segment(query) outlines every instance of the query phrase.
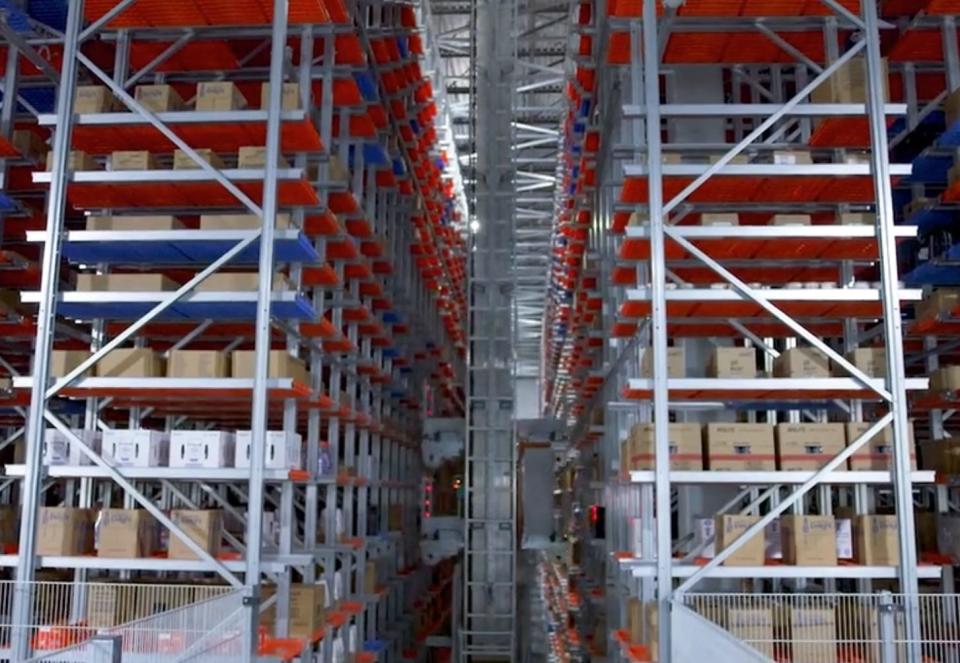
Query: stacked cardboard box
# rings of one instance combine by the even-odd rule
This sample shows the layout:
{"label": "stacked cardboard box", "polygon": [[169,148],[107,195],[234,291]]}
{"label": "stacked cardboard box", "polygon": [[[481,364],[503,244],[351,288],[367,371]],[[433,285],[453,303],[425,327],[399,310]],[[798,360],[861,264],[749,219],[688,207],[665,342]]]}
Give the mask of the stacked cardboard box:
{"label": "stacked cardboard box", "polygon": [[96,372],[99,377],[163,377],[165,372],[162,358],[154,354],[152,350],[147,348],[130,348],[113,350],[101,359],[96,366]]}
{"label": "stacked cardboard box", "polygon": [[113,558],[140,558],[150,556],[157,546],[157,523],[149,513],[142,509],[108,509],[100,510],[96,523],[96,544],[98,556]]}
{"label": "stacked cardboard box", "polygon": [[[215,556],[220,552],[222,533],[223,514],[218,510],[173,510],[171,514],[171,520],[195,543],[204,551]],[[196,555],[179,536],[171,534],[169,538],[168,549],[168,558],[173,559],[198,559]]]}
{"label": "stacked cardboard box", "polygon": [[801,378],[813,378],[830,377],[828,358],[815,348],[792,348],[783,352],[774,362],[774,375],[778,377]]}
{"label": "stacked cardboard box", "polygon": [[235,83],[222,81],[200,82],[197,87],[196,102],[195,107],[196,111],[212,111],[217,112],[241,110],[246,106],[246,101]]}
{"label": "stacked cardboard box", "polygon": [[[892,429],[889,425],[858,449],[849,459],[849,466],[851,470],[875,470],[888,471],[893,469],[893,436]],[[866,422],[855,422],[845,424],[846,443],[849,445],[870,428],[871,424]],[[917,462],[913,429],[912,425],[908,427],[911,464],[911,470],[917,469]]]}
{"label": "stacked cardboard box", "polygon": [[834,516],[798,515],[789,515],[781,517],[781,538],[784,562],[795,566],[837,566],[836,528]]}
{"label": "stacked cardboard box", "polygon": [[722,347],[717,347],[712,350],[708,361],[707,372],[708,377],[735,379],[744,379],[755,378],[757,374],[756,350],[752,348]]}
{"label": "stacked cardboard box", "polygon": [[[670,456],[670,468],[676,470],[703,470],[703,463],[701,429],[698,424],[688,424],[672,423],[668,425]],[[626,443],[625,470],[649,470],[655,467],[655,437],[653,424],[644,423],[633,425]]]}
{"label": "stacked cardboard box", "polygon": [[854,550],[856,563],[868,566],[896,566],[899,562],[898,528],[897,517],[892,515],[859,515],[854,518]]}
{"label": "stacked cardboard box", "polygon": [[733,637],[744,642],[770,659],[774,659],[774,617],[772,608],[759,606],[755,607],[728,607],[723,616],[723,626]]}
{"label": "stacked cardboard box", "polygon": [[932,321],[949,315],[960,302],[960,289],[952,288],[939,288],[926,295],[922,301],[915,305],[915,316],[918,321]]}
{"label": "stacked cardboard box", "polygon": [[161,84],[155,85],[138,85],[135,90],[135,99],[143,106],[154,113],[176,111],[184,110],[185,106],[184,101],[176,89],[169,85]]}
{"label": "stacked cardboard box", "polygon": [[[865,104],[867,97],[867,86],[866,63],[863,57],[858,56],[851,59],[842,66],[826,81],[818,86],[810,95],[811,102],[819,104],[854,103]],[[889,92],[886,72],[881,78],[884,85],[883,98],[889,101]],[[883,71],[887,72],[887,66],[885,58],[882,64]]]}
{"label": "stacked cardboard box", "polygon": [[[683,347],[669,347],[667,350],[667,365],[669,378],[683,378],[686,373],[685,355]],[[653,353],[651,348],[645,348],[642,354],[640,366],[640,377],[645,378],[650,378],[653,374]]]}
{"label": "stacked cardboard box", "polygon": [[[293,638],[315,640],[321,634],[325,621],[325,608],[327,600],[324,584],[290,584],[288,613],[289,617],[287,636]],[[261,625],[271,632],[275,631],[276,615],[275,605],[260,613]],[[274,595],[277,590],[271,586],[263,586],[261,590],[261,599],[264,601]]]}
{"label": "stacked cardboard box", "polygon": [[792,424],[782,423],[776,426],[777,453],[779,469],[785,471],[793,471],[818,470],[845,448],[845,437],[843,424]]}
{"label": "stacked cardboard box", "polygon": [[744,424],[708,423],[706,429],[706,452],[705,456],[707,469],[714,470],[747,470],[760,471],[776,469],[776,460],[773,425],[767,424]]}
{"label": "stacked cardboard box", "polygon": [[[184,228],[183,223],[176,217],[172,215],[135,215],[131,216],[89,216],[86,220],[86,231],[139,231],[143,230],[160,231],[180,230]],[[107,280],[107,289],[113,289]]]}
{"label": "stacked cardboard box", "polygon": [[229,356],[226,352],[217,350],[184,350],[180,349],[170,351],[167,361],[167,377],[174,378],[226,378],[231,375],[230,371]]}
{"label": "stacked cardboard box", "polygon": [[[305,384],[309,384],[309,373],[303,360],[293,357],[287,352],[283,350],[271,350],[269,357],[269,368],[267,377],[272,379],[291,378]],[[255,372],[256,352],[244,350],[242,351],[234,351],[231,356],[232,374],[233,378],[240,378],[253,379]]]}
{"label": "stacked cardboard box", "polygon": [[67,507],[41,507],[38,518],[36,554],[42,556],[75,556],[92,554],[94,550],[94,524],[96,516],[96,510]]}
{"label": "stacked cardboard box", "polygon": [[[752,525],[759,522],[760,518],[755,516],[731,515],[716,516],[715,528],[716,542],[716,549],[718,553],[727,547]],[[765,561],[765,550],[764,533],[759,531],[722,563],[727,566],[762,566]]]}
{"label": "stacked cardboard box", "polygon": [[786,644],[788,660],[797,661],[814,661],[826,663],[837,663],[836,633],[837,623],[836,611],[834,607],[819,602],[808,606],[777,606],[774,610],[776,639]]}
{"label": "stacked cardboard box", "polygon": [[[868,376],[881,378],[886,376],[886,353],[885,348],[880,347],[876,348],[858,348],[851,351],[846,354],[845,358]],[[842,367],[834,364],[834,374],[840,376],[845,377],[850,374]]]}

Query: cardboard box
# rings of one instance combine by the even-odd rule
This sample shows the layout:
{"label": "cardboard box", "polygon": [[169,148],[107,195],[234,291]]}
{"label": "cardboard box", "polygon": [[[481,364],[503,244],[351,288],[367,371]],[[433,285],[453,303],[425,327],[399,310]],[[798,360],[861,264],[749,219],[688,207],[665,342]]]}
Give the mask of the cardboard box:
{"label": "cardboard box", "polygon": [[[275,379],[286,378],[292,378],[296,381],[309,384],[309,374],[303,360],[293,357],[284,350],[271,350],[269,357],[269,367],[267,377]],[[239,350],[233,352],[231,356],[232,370],[232,377],[254,379],[256,354],[254,350]]]}
{"label": "cardboard box", "polygon": [[[300,86],[296,83],[283,83],[281,97],[281,110],[296,110],[301,108],[300,97]],[[269,104],[270,82],[264,82],[261,86],[260,108],[267,111]]]}
{"label": "cardboard box", "polygon": [[169,292],[178,289],[178,284],[165,275],[152,273],[134,273],[130,274],[77,274],[77,292],[98,292],[102,291],[117,292]]}
{"label": "cardboard box", "polygon": [[805,150],[778,150],[772,152],[772,162],[776,165],[809,165],[813,163],[811,153]]}
{"label": "cardboard box", "polygon": [[157,530],[157,523],[145,509],[101,509],[96,524],[97,555],[101,557],[116,558],[138,558],[151,556],[155,543],[154,535]]}
{"label": "cardboard box", "polygon": [[[282,431],[267,431],[267,436],[265,454],[265,467],[269,469],[302,469],[303,465],[302,450],[302,438],[298,433]],[[252,436],[250,430],[241,430],[236,432],[236,445],[235,468],[247,468],[251,466],[251,453]]]}
{"label": "cardboard box", "polygon": [[937,320],[948,315],[960,304],[960,289],[948,288],[940,288],[933,291],[929,294],[920,302],[914,305],[915,312],[915,316],[918,321]]}
{"label": "cardboard box", "polygon": [[103,445],[104,457],[117,467],[167,467],[169,454],[169,437],[166,432],[137,429],[132,430],[118,429],[114,429],[103,432]]}
{"label": "cardboard box", "polygon": [[170,215],[141,215],[137,216],[89,216],[86,220],[86,231],[159,231],[182,230],[184,226],[177,217]]}
{"label": "cardboard box", "polygon": [[181,430],[173,430],[170,436],[170,467],[191,468],[224,468],[234,466],[235,437],[234,433],[222,431]]}
{"label": "cardboard box", "polygon": [[783,559],[783,554],[782,531],[779,519],[775,519],[767,524],[764,530],[765,552],[765,559]]}
{"label": "cardboard box", "polygon": [[160,84],[156,85],[138,85],[135,89],[135,98],[142,106],[155,113],[177,111],[184,110],[185,106],[182,98],[175,88],[169,85]]}
{"label": "cardboard box", "polygon": [[150,170],[158,168],[157,163],[154,157],[150,152],[143,150],[125,150],[121,151],[115,151],[111,154],[110,165],[112,171],[129,171]]}
{"label": "cardboard box", "polygon": [[97,377],[161,377],[165,375],[162,359],[154,354],[152,350],[145,348],[115,349],[102,358],[97,365]]}
{"label": "cardboard box", "polygon": [[[201,166],[183,151],[178,149],[174,151],[173,170],[193,170],[200,169]],[[202,159],[216,168],[220,169],[224,169],[224,163],[217,153],[210,149],[199,149],[195,148],[195,150]]]}
{"label": "cardboard box", "polygon": [[812,217],[808,214],[774,214],[771,218],[769,225],[776,226],[809,226],[812,222]]}
{"label": "cardboard box", "polygon": [[[866,83],[867,79],[865,57],[857,56],[852,58],[842,66],[828,79],[821,84],[810,94],[811,103],[822,104],[849,103],[866,103],[867,92]],[[884,74],[881,78],[883,82],[883,95],[885,101],[889,101],[889,91],[886,59],[883,59],[882,66]]]}
{"label": "cardboard box", "polygon": [[[214,556],[220,552],[222,533],[222,510],[173,510],[170,516],[174,524],[181,528],[188,536],[204,550]],[[168,559],[198,559],[191,549],[177,536],[171,533],[169,537],[168,550]]]}
{"label": "cardboard box", "polygon": [[726,610],[724,622],[724,627],[735,638],[744,642],[770,659],[774,658],[773,644],[774,638],[774,619],[772,609],[763,607],[731,607]]}
{"label": "cardboard box", "polygon": [[960,559],[960,516],[953,514],[935,514],[936,538],[936,546],[935,551],[950,557],[955,561]]}
{"label": "cardboard box", "polygon": [[[290,584],[289,607],[288,636],[292,638],[311,639],[315,637],[316,632],[322,629],[325,621],[326,590],[323,584]],[[261,612],[261,624],[272,630],[276,620],[276,606]],[[275,588],[266,587],[261,589],[261,600],[265,600],[275,593]]]}
{"label": "cardboard box", "polygon": [[92,510],[67,507],[41,507],[38,517],[36,552],[37,556],[70,556],[92,554],[94,541],[93,529],[95,514]]}
{"label": "cardboard box", "polygon": [[776,458],[773,426],[769,424],[748,424],[708,423],[706,430],[706,465],[708,470],[776,470]]}
{"label": "cardboard box", "polygon": [[730,347],[715,347],[710,354],[707,367],[707,377],[741,379],[755,378],[757,374],[756,350],[752,348]]}
{"label": "cardboard box", "polygon": [[776,425],[777,451],[779,470],[795,471],[818,470],[844,449],[846,445],[843,424],[836,423],[804,424],[793,424],[782,423]]}
{"label": "cardboard box", "polygon": [[[881,378],[886,376],[886,353],[885,348],[858,348],[846,353],[845,358],[855,366],[869,376]],[[834,375],[846,377],[850,374],[839,365],[833,364]]]}
{"label": "cardboard box", "polygon": [[774,362],[774,376],[779,377],[804,378],[818,378],[830,376],[829,363],[828,358],[818,350],[814,348],[792,348],[783,352]]}
{"label": "cardboard box", "polygon": [[337,155],[330,155],[328,163],[329,167],[328,169],[330,180],[335,183],[348,183],[352,177],[349,169],[346,164],[341,161]]}
{"label": "cardboard box", "polygon": [[783,606],[777,610],[776,639],[786,644],[789,661],[814,661],[826,663],[837,663],[836,633],[837,621],[835,608],[829,607],[807,607]]}
{"label": "cardboard box", "polygon": [[171,350],[167,359],[167,377],[174,378],[230,378],[229,356],[225,351],[215,350]]}
{"label": "cardboard box", "polygon": [[960,389],[960,366],[946,366],[938,369],[931,374],[930,379],[930,388],[934,391],[950,391]]}
{"label": "cardboard box", "polygon": [[136,610],[136,586],[124,583],[106,583],[98,582],[89,584],[86,590],[86,616],[85,621],[87,626],[95,629],[110,628],[133,621],[142,617]]}
{"label": "cardboard box", "polygon": [[[261,222],[260,217],[250,214],[205,214],[200,216],[200,230],[256,230],[261,228]],[[290,228],[290,215],[286,213],[277,213],[275,228],[280,229]]]}
{"label": "cardboard box", "polygon": [[47,142],[38,134],[29,130],[14,130],[12,137],[12,144],[21,155],[27,159],[39,163],[47,152]]}
{"label": "cardboard box", "polygon": [[836,554],[838,560],[844,559],[848,560],[854,558],[853,527],[851,518],[835,518]]}
{"label": "cardboard box", "polygon": [[[667,360],[668,374],[669,378],[683,378],[686,373],[686,368],[685,355],[683,347],[667,347]],[[652,348],[645,348],[642,354],[640,364],[640,377],[644,378],[648,378],[652,377],[652,373],[653,355]]]}
{"label": "cardboard box", "polygon": [[391,504],[388,508],[388,529],[391,531],[397,531],[402,530],[404,518],[404,515],[402,505]]}
{"label": "cardboard box", "polygon": [[[260,169],[266,167],[266,154],[267,148],[264,146],[241,146],[238,152],[238,168],[242,168]],[[277,163],[282,167],[288,167],[289,163],[280,155]]]}
{"label": "cardboard box", "polygon": [[693,551],[702,546],[704,547],[697,556],[705,559],[712,559],[715,557],[716,545],[715,539],[716,529],[716,520],[712,517],[698,517],[694,519],[694,538]]}
{"label": "cardboard box", "polygon": [[735,213],[702,213],[700,217],[700,226],[739,226],[739,214]]}
{"label": "cardboard box", "polygon": [[[258,290],[261,276],[256,272],[217,272],[209,276],[200,284],[196,287],[195,292],[249,292]],[[276,273],[273,278],[272,287],[272,292],[281,292],[288,289],[288,284],[285,276],[281,273]]]}
{"label": "cardboard box", "polygon": [[[44,444],[42,452],[42,463],[47,466],[70,466],[91,465],[92,461],[81,451],[79,447],[57,429],[53,428],[46,428],[44,435]],[[81,429],[71,429],[85,444],[95,452],[99,453],[101,448],[101,434],[97,431],[89,431]]]}
{"label": "cardboard box", "polygon": [[876,221],[876,216],[874,213],[860,212],[855,213],[851,212],[844,212],[839,215],[838,221],[840,225],[875,225]]}
{"label": "cardboard box", "polygon": [[0,544],[5,545],[18,545],[19,537],[19,507],[8,505],[0,505]]}
{"label": "cardboard box", "polygon": [[246,105],[246,101],[235,83],[222,81],[213,81],[209,82],[202,82],[197,85],[195,111],[223,111],[242,110]]}
{"label": "cardboard box", "polygon": [[869,566],[896,566],[899,562],[898,530],[897,517],[893,515],[859,515],[854,518],[854,547],[855,559],[858,564]]}
{"label": "cardboard box", "polygon": [[633,598],[627,599],[626,620],[626,629],[629,635],[630,641],[636,645],[645,641],[644,632],[644,613],[643,604],[639,599]]}
{"label": "cardboard box", "polygon": [[[668,429],[670,452],[670,467],[674,470],[703,470],[701,430],[699,424],[669,423]],[[645,423],[633,425],[628,439],[629,461],[628,470],[649,470],[655,468],[655,437],[653,424]]]}
{"label": "cardboard box", "polygon": [[[91,356],[91,352],[83,350],[52,350],[49,366],[49,373],[51,377],[64,377]],[[87,371],[86,375],[92,375],[94,371]]]}
{"label": "cardboard box", "polygon": [[[99,163],[95,160],[93,156],[81,151],[75,150],[70,152],[67,164],[67,170],[72,172],[79,171],[92,171],[101,169]],[[46,171],[53,171],[53,155],[52,151],[48,151],[46,157]]]}
{"label": "cardboard box", "polygon": [[837,566],[836,533],[834,516],[800,515],[786,515],[781,517],[781,537],[784,563],[798,566]]}
{"label": "cardboard box", "polygon": [[[893,469],[893,439],[892,428],[888,425],[850,457],[848,462],[851,470],[877,470],[888,471]],[[871,424],[866,422],[855,422],[845,424],[846,445],[849,445],[870,428]],[[916,471],[917,465],[916,450],[912,424],[908,427],[911,464],[911,469]]]}
{"label": "cardboard box", "polygon": [[[716,536],[716,549],[718,553],[722,551],[727,547],[752,525],[759,522],[760,518],[755,516],[731,515],[716,516],[715,528]],[[763,566],[765,559],[765,541],[763,531],[754,536],[722,563],[727,566]]]}
{"label": "cardboard box", "polygon": [[76,87],[74,98],[74,105],[73,112],[76,114],[87,114],[106,113],[112,111],[114,106],[115,101],[112,93],[108,87],[99,85],[81,85]]}
{"label": "cardboard box", "polygon": [[376,561],[369,560],[365,563],[364,570],[364,593],[370,595],[376,593],[379,587],[379,570]]}

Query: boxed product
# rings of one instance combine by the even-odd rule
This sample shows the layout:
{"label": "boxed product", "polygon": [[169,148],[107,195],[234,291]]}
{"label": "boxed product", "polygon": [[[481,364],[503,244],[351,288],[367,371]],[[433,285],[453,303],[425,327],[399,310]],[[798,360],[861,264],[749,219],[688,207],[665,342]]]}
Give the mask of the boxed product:
{"label": "boxed product", "polygon": [[811,153],[805,150],[775,150],[772,154],[772,162],[776,165],[808,165],[813,163]]}
{"label": "boxed product", "polygon": [[229,363],[229,356],[225,351],[215,350],[170,350],[167,361],[167,377],[174,378],[226,378],[230,376]]}
{"label": "boxed product", "polygon": [[[893,438],[892,427],[888,425],[871,439],[858,449],[849,459],[849,466],[851,470],[875,470],[888,471],[893,469]],[[847,445],[853,442],[870,428],[871,424],[866,422],[854,422],[845,424],[846,440]],[[915,443],[912,424],[908,426],[911,470],[916,470],[917,466]]]}
{"label": "boxed product", "polygon": [[97,582],[89,584],[86,588],[86,610],[85,621],[87,626],[94,629],[111,628],[140,618],[144,616],[136,610],[137,602],[136,598],[137,586],[125,583],[111,583]]}
{"label": "boxed product", "polygon": [[[761,520],[756,516],[732,515],[721,515],[716,517],[715,527],[716,537],[716,549],[718,553],[727,547],[750,527]],[[722,563],[727,566],[763,566],[765,559],[765,545],[763,532],[759,532],[737,550]]]}
{"label": "boxed product", "polygon": [[[201,167],[198,163],[185,152],[178,149],[174,151],[173,170],[195,170]],[[194,151],[207,163],[219,169],[224,169],[224,163],[217,153],[210,149],[201,149],[195,148]]]}
{"label": "boxed product", "polygon": [[773,425],[760,423],[744,424],[722,423],[709,423],[706,427],[706,465],[708,470],[752,470],[759,471],[776,469],[776,460]]}
{"label": "boxed product", "polygon": [[[69,153],[67,164],[67,170],[72,171],[87,171],[100,170],[100,166],[93,156],[82,151],[74,150]],[[53,153],[48,150],[46,158],[46,171],[53,171]]]}
{"label": "boxed product", "polygon": [[[91,465],[92,462],[75,443],[57,429],[53,428],[46,428],[44,436],[44,442],[42,456],[43,465],[54,466],[65,466]],[[99,454],[101,446],[101,437],[98,431],[78,429],[70,429],[86,446]]]}
{"label": "boxed product", "polygon": [[786,471],[818,470],[844,449],[846,445],[843,423],[812,423],[804,424],[782,423],[776,425],[777,452],[779,469]]}
{"label": "boxed product", "polygon": [[[307,639],[314,639],[317,632],[323,628],[325,620],[326,595],[324,584],[290,584],[288,615],[289,617],[287,635],[292,638]],[[260,623],[269,630],[273,630],[276,620],[276,609],[275,605],[263,611],[260,616]],[[261,587],[261,600],[265,601],[275,593],[276,589],[271,586]]]}
{"label": "boxed product", "polygon": [[[845,358],[857,368],[869,376],[881,378],[886,376],[886,355],[885,348],[880,347],[878,348],[858,348],[851,351],[846,354]],[[846,376],[850,374],[841,366],[834,365],[834,374],[840,376]]]}
{"label": "boxed product", "polygon": [[960,289],[952,288],[938,288],[930,293],[920,302],[914,305],[916,320],[920,321],[935,320],[947,315],[960,304]]}
{"label": "boxed product", "polygon": [[897,517],[893,515],[857,515],[854,520],[854,547],[855,559],[858,564],[870,566],[896,566],[899,562],[899,551]]}
{"label": "boxed product", "polygon": [[96,544],[98,556],[113,558],[137,558],[150,556],[154,549],[157,530],[156,521],[145,509],[106,509],[100,510],[96,525]]}
{"label": "boxed product", "polygon": [[770,659],[774,659],[774,624],[773,609],[766,607],[728,607],[725,612],[723,623],[726,630],[735,638],[744,642]]}
{"label": "boxed product", "polygon": [[78,292],[96,292],[100,291],[119,292],[162,292],[173,291],[177,289],[177,284],[164,274],[154,273],[133,273],[129,274],[77,274],[76,288]]}
{"label": "boxed product", "polygon": [[875,225],[876,221],[876,214],[864,212],[844,212],[839,215],[838,221],[840,225]]}
{"label": "boxed product", "polygon": [[[251,214],[205,214],[200,217],[199,229],[204,230],[256,230],[261,228],[262,224],[259,216]],[[291,217],[288,213],[277,213],[275,228],[280,229],[289,229]]]}
{"label": "boxed product", "polygon": [[948,366],[940,368],[932,373],[930,377],[930,389],[934,391],[950,391],[960,389],[960,366]]}
{"label": "boxed product", "polygon": [[643,539],[642,519],[638,517],[627,517],[627,536],[628,550],[632,555],[638,559],[643,557]]}
{"label": "boxed product", "polygon": [[715,556],[716,544],[715,540],[716,522],[713,517],[698,517],[694,519],[694,532],[693,549],[703,548],[696,556],[706,559],[713,559]]}
{"label": "boxed product", "polygon": [[100,85],[78,85],[76,89],[74,97],[74,105],[73,112],[76,114],[85,114],[106,113],[113,110],[114,102],[114,98],[111,91],[108,87]]}
{"label": "boxed product", "polygon": [[802,378],[815,378],[830,377],[828,358],[818,350],[814,348],[792,348],[783,352],[774,362],[774,376],[779,377]]}
{"label": "boxed product", "polygon": [[[264,466],[269,469],[302,469],[303,465],[301,436],[296,432],[276,431],[267,431]],[[251,458],[250,454],[252,439],[251,430],[240,430],[236,432],[235,452],[235,468],[247,468],[251,466]]]}
{"label": "boxed product", "polygon": [[145,230],[158,231],[181,230],[185,227],[176,216],[169,215],[138,215],[134,216],[87,216],[86,221],[86,231],[138,231]]}
{"label": "boxed product", "polygon": [[184,109],[184,102],[179,93],[172,86],[163,84],[155,85],[138,85],[135,89],[135,100],[139,102],[142,106],[155,113],[174,111],[180,111]]}
{"label": "boxed product", "polygon": [[955,561],[960,560],[960,516],[948,513],[935,514],[936,532],[936,551],[951,558]]}
{"label": "boxed product", "polygon": [[93,553],[94,541],[94,527],[95,511],[88,509],[65,507],[41,507],[38,515],[36,549],[36,554],[40,556],[64,556],[85,555]]}
{"label": "boxed product", "polygon": [[110,352],[97,363],[97,376],[102,377],[161,377],[165,375],[162,359],[156,355],[149,348],[129,348],[125,349],[116,349]]}
{"label": "boxed product", "polygon": [[[267,148],[264,146],[241,146],[238,152],[238,168],[243,168],[260,169],[266,167],[266,163]],[[281,154],[278,160],[278,164],[283,167],[287,167],[289,164],[283,158]]]}
{"label": "boxed product", "polygon": [[157,169],[157,164],[155,158],[149,151],[141,150],[124,150],[112,152],[110,160],[110,166],[112,171],[148,170]]}
{"label": "boxed product", "polygon": [[755,378],[757,374],[756,350],[752,348],[728,347],[714,347],[708,360],[707,371],[708,377],[742,379]]}
{"label": "boxed product", "polygon": [[[217,272],[208,276],[195,288],[195,292],[249,292],[258,290],[261,276],[256,272]],[[282,273],[275,273],[273,278],[272,287],[273,292],[286,291],[288,284],[286,278]]]}
{"label": "boxed product", "polygon": [[[183,530],[186,535],[202,549],[210,554],[215,556],[219,553],[221,544],[223,515],[221,510],[172,510],[170,517],[174,524]],[[168,551],[168,559],[198,559],[197,555],[176,535],[171,532],[169,536]]]}
{"label": "boxed product", "polygon": [[631,598],[627,600],[626,621],[626,629],[629,635],[630,641],[635,644],[644,642],[644,613],[643,604],[638,598]]}
{"label": "boxed product", "polygon": [[338,183],[347,183],[350,181],[351,175],[350,171],[346,164],[336,155],[330,155],[328,165],[328,171],[331,182]]}
{"label": "boxed product", "polygon": [[[683,347],[667,347],[667,360],[668,376],[671,378],[683,378],[686,372],[685,355]],[[645,348],[642,353],[640,365],[640,377],[644,378],[648,378],[652,377],[653,355],[652,348]]]}
{"label": "boxed product", "polygon": [[803,515],[786,515],[781,517],[781,537],[784,563],[798,566],[837,566],[836,534],[836,524],[833,516]]}
{"label": "boxed product", "polygon": [[853,532],[852,520],[849,518],[835,518],[835,524],[836,546],[836,555],[839,560],[846,560],[853,559],[854,555]]}
{"label": "boxed product", "polygon": [[731,213],[702,213],[700,216],[700,226],[739,226],[739,215],[734,212]]}
{"label": "boxed product", "polygon": [[[670,467],[674,470],[703,470],[703,463],[701,429],[699,424],[669,423],[668,428],[670,455]],[[653,423],[643,423],[632,426],[628,440],[629,470],[649,470],[655,468],[655,431]]]}
{"label": "boxed product", "polygon": [[[49,373],[51,377],[63,377],[73,370],[89,358],[92,352],[84,350],[52,350],[49,366]],[[89,370],[87,374],[92,373]]]}
{"label": "boxed product", "polygon": [[35,162],[40,162],[47,151],[47,145],[44,139],[38,134],[29,130],[14,130],[12,137],[12,144],[23,157]]}
{"label": "boxed product", "polygon": [[801,607],[786,605],[776,609],[777,622],[776,626],[777,640],[786,643],[789,660],[796,661],[814,661],[826,663],[837,663],[836,631],[837,623],[836,611],[833,607],[809,606]]}
{"label": "boxed product", "polygon": [[[300,86],[296,83],[282,83],[281,106],[282,110],[296,110],[301,107],[300,98]],[[269,104],[270,82],[264,82],[261,86],[261,94],[260,107],[263,111],[269,108]]]}
{"label": "boxed product", "polygon": [[169,452],[169,438],[166,432],[139,429],[133,430],[114,429],[103,432],[103,447],[104,457],[114,465],[120,467],[161,467],[166,466]]}
{"label": "boxed product", "polygon": [[221,431],[185,430],[174,430],[170,436],[170,467],[191,468],[222,468],[234,466],[235,437],[233,433]]}
{"label": "boxed product", "polygon": [[[865,57],[857,56],[852,58],[834,72],[832,76],[818,86],[810,95],[811,102],[819,104],[852,103],[866,103],[867,95],[867,78]],[[882,65],[884,74],[881,78],[884,84],[883,96],[885,100],[889,100],[889,93],[886,73],[887,69],[885,58]]]}
{"label": "boxed product", "polygon": [[[303,360],[292,356],[284,350],[270,350],[269,365],[267,377],[272,379],[291,378],[299,382],[309,383],[309,374]],[[231,353],[232,374],[233,378],[254,378],[256,355],[255,351],[242,350]]]}
{"label": "boxed product", "polygon": [[812,222],[812,217],[808,214],[787,214],[774,214],[770,220],[769,225],[778,226],[809,226]]}
{"label": "boxed product", "polygon": [[209,82],[202,82],[197,85],[196,104],[194,108],[198,111],[224,111],[241,110],[246,106],[246,101],[235,83],[223,81],[213,81]]}

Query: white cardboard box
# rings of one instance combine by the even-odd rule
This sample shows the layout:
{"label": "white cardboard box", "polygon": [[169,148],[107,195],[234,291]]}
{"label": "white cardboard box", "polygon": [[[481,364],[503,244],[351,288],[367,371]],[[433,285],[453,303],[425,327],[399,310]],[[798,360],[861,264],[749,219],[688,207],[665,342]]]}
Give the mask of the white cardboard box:
{"label": "white cardboard box", "polygon": [[191,468],[222,468],[234,466],[235,435],[231,432],[223,431],[204,431],[176,430],[171,433],[171,442],[170,467]]}
{"label": "white cardboard box", "polygon": [[[706,541],[715,535],[715,522],[714,518],[694,518],[694,549],[699,548]],[[716,556],[715,541],[710,541],[697,556],[707,559],[712,559]]]}
{"label": "white cardboard box", "polygon": [[[302,456],[302,440],[300,435],[294,432],[276,431],[267,431],[265,462],[265,469],[302,469],[303,465]],[[238,430],[236,434],[236,455],[235,468],[250,468],[251,431]]]}
{"label": "white cardboard box", "polygon": [[103,445],[104,457],[118,467],[159,467],[166,466],[169,452],[169,436],[165,432],[146,430],[125,430],[117,429],[104,432]]}
{"label": "white cardboard box", "polygon": [[854,555],[853,546],[852,521],[848,518],[839,518],[835,520],[836,538],[836,550],[838,559],[852,559]]}
{"label": "white cardboard box", "polygon": [[[57,466],[68,465],[72,466],[81,465],[91,465],[92,461],[83,453],[77,445],[73,444],[58,430],[54,428],[45,429],[43,452],[43,464]],[[87,431],[80,429],[70,429],[76,435],[95,451],[99,453],[101,448],[100,444],[101,440],[99,432],[95,431]]]}

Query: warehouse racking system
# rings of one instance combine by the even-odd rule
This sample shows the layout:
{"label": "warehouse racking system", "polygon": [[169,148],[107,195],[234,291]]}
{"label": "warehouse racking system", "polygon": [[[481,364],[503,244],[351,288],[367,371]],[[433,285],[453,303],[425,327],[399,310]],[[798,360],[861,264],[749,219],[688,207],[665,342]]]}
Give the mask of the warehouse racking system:
{"label": "warehouse racking system", "polygon": [[[21,291],[5,304],[7,437],[4,494],[20,512],[20,535],[8,534],[0,564],[16,571],[11,597],[9,656],[18,661],[47,646],[35,636],[36,626],[62,629],[61,646],[77,640],[90,620],[93,587],[144,584],[218,585],[235,590],[233,655],[328,661],[424,659],[428,637],[447,621],[436,598],[449,602],[452,560],[433,568],[420,561],[421,481],[420,434],[424,415],[462,415],[465,344],[464,194],[449,130],[442,69],[423,67],[429,12],[409,3],[345,3],[334,0],[187,2],[82,0],[3,6],[4,97],[2,117],[4,226],[11,271],[4,271],[4,286]],[[165,533],[145,533],[141,555],[98,556],[84,542],[53,555],[40,543],[57,504],[81,519],[80,509],[131,509]],[[48,622],[37,624],[37,608],[50,592],[37,578],[74,581]],[[218,630],[212,626],[195,641],[141,655],[194,655]],[[143,620],[170,603],[123,616]],[[133,460],[107,440],[133,444]],[[304,617],[304,600],[320,609]]]}

